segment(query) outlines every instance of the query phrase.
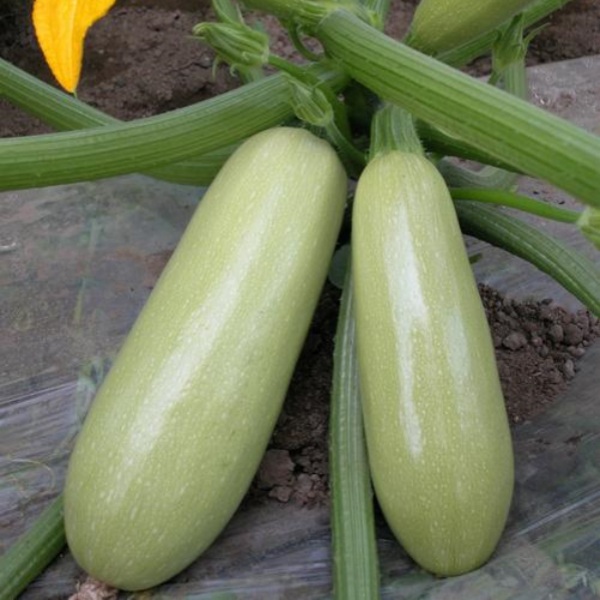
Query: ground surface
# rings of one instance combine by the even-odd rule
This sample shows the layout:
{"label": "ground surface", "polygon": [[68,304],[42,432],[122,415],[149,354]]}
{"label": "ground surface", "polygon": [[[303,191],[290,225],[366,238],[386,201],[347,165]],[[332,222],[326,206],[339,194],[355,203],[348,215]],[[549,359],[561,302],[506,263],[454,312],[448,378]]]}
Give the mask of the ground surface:
{"label": "ground surface", "polygon": [[[211,16],[207,1],[194,0],[128,0],[118,2],[108,16],[94,27],[87,40],[84,71],[78,94],[80,99],[116,117],[127,120],[162,112],[203,100],[238,84],[223,68],[213,77],[212,53],[189,36],[192,26]],[[327,501],[327,435],[331,364],[338,297],[338,291],[329,284],[324,293],[289,392],[283,413],[248,501],[296,502],[307,505]],[[586,313],[570,314],[553,305],[551,299],[540,303],[520,304],[505,300],[492,290],[486,288],[482,293],[497,351],[498,363],[510,418],[513,424],[536,417],[576,375],[577,360],[600,332],[598,322]],[[528,63],[535,64],[600,53],[600,3],[593,0],[574,0],[551,18],[531,46]],[[29,6],[0,0],[0,56],[49,82],[52,78],[38,51],[25,10]],[[0,101],[0,137],[16,136],[49,131],[46,126]],[[396,2],[388,30],[397,36],[404,31],[414,7],[415,1]],[[488,66],[484,59],[470,68],[474,73],[483,74]],[[279,37],[274,47],[286,54],[289,46]]]}

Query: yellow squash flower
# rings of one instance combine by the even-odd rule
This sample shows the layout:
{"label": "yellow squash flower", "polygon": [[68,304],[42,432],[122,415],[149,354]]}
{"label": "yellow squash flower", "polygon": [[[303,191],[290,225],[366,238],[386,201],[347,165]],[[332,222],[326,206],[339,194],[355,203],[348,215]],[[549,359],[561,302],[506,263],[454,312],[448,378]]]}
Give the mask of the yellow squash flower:
{"label": "yellow squash flower", "polygon": [[99,19],[105,15],[115,2],[115,0],[35,0],[33,11],[33,23],[38,41],[47,62],[53,74],[62,87],[70,92],[74,92],[79,82],[83,53],[83,47],[85,36],[89,28]]}

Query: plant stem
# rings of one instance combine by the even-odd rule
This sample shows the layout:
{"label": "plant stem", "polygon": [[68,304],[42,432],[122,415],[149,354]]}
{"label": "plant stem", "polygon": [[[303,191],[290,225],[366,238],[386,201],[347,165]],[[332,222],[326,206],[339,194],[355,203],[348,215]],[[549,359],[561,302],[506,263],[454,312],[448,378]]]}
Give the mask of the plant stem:
{"label": "plant stem", "polygon": [[370,161],[379,154],[397,150],[406,152],[422,154],[423,150],[417,133],[412,115],[403,109],[393,104],[387,103],[376,112],[373,118],[371,132]]}
{"label": "plant stem", "polygon": [[485,188],[509,189],[518,176],[517,174],[498,168],[487,165],[478,171],[458,166],[445,159],[441,159],[436,166],[444,178],[448,187],[463,188],[476,188],[480,189]]}
{"label": "plant stem", "polygon": [[378,28],[383,30],[390,8],[390,0],[361,0],[362,5],[369,11],[375,15],[376,15]]}
{"label": "plant stem", "polygon": [[[340,9],[355,15],[360,19],[373,25],[372,20],[378,21],[381,10],[385,9],[386,0],[341,0],[242,0],[246,7],[273,15],[286,24],[292,23],[309,33],[313,33],[314,26],[330,14]],[[376,6],[375,12],[371,9]]]}
{"label": "plant stem", "polygon": [[344,9],[332,12],[315,26],[315,31],[328,53],[355,79],[382,97],[405,108],[418,118],[429,122],[519,170],[548,181],[590,204],[600,206],[600,138],[538,108],[424,55],[386,36]]}
{"label": "plant stem", "polygon": [[455,204],[462,230],[466,233],[503,249],[529,262],[549,275],[582,302],[595,316],[600,316],[600,270],[598,266],[576,251],[534,227],[493,207],[483,206],[475,202],[460,202]]}
{"label": "plant stem", "polygon": [[527,73],[524,60],[523,61],[514,63],[508,66],[503,75],[504,90],[526,101],[529,99],[529,87],[527,79]]}
{"label": "plant stem", "polygon": [[[529,91],[525,61],[526,50],[529,39],[525,39],[523,35],[523,19],[521,15],[517,20],[513,20],[494,44],[492,50],[492,66],[500,67],[500,73],[491,73],[488,84],[496,74],[500,79],[506,92],[527,101],[529,97]],[[493,187],[507,189],[514,187],[518,178],[517,173],[489,165],[485,165],[482,169],[476,172],[442,160],[438,164],[438,170],[443,171],[447,183],[453,180],[459,182],[453,185],[464,187]]]}
{"label": "plant stem", "polygon": [[[509,189],[515,185],[518,176],[515,172],[487,164],[477,171],[461,167],[443,159],[438,162],[438,168],[445,178],[448,185],[456,187],[489,187]],[[528,100],[529,93],[524,54],[507,66],[502,73],[502,81],[505,91],[525,100]]]}
{"label": "plant stem", "polygon": [[[224,23],[236,23],[245,26],[243,17],[237,5],[231,0],[212,0],[212,5],[219,20]],[[238,65],[237,68],[240,78],[244,83],[247,83],[261,79],[265,76],[262,66],[253,66],[251,67]]]}
{"label": "plant stem", "polygon": [[[194,105],[155,116],[124,123],[112,123],[89,130],[0,140],[0,189],[20,189],[68,183],[149,170],[224,148],[264,129],[278,125],[293,116],[288,100],[287,83],[282,75],[274,75]],[[346,80],[344,75],[318,67],[315,71],[323,81],[328,81],[334,89],[339,89]]]}
{"label": "plant stem", "polygon": [[513,167],[505,162],[494,157],[484,151],[469,144],[457,137],[454,137],[443,131],[423,121],[417,121],[417,129],[420,137],[427,150],[441,156],[453,156],[482,163],[506,170],[511,170],[517,172],[521,171],[517,168]]}
{"label": "plant stem", "polygon": [[21,538],[16,541],[0,559],[0,600],[14,600],[46,567],[58,554],[66,543],[62,515],[63,505],[62,496],[58,496],[42,513],[35,521],[33,525]]}
{"label": "plant stem", "polygon": [[459,201],[466,200],[472,200],[480,202],[506,206],[545,218],[561,222],[572,223],[576,223],[582,212],[564,209],[545,202],[539,201],[526,196],[498,189],[472,188],[450,188],[452,198]]}
{"label": "plant stem", "polygon": [[329,452],[331,468],[333,568],[334,596],[340,600],[376,600],[379,596],[379,571],[374,524],[372,491],[363,430],[363,422],[360,401],[357,360],[355,344],[355,330],[350,270],[348,265],[342,296],[337,328],[335,345]]}
{"label": "plant stem", "polygon": [[[67,131],[119,123],[119,120],[34,77],[4,60],[0,59],[0,96],[58,130]],[[230,146],[204,155],[155,169],[145,173],[156,178],[180,184],[195,185],[207,185],[214,177],[222,165],[236,147]]]}

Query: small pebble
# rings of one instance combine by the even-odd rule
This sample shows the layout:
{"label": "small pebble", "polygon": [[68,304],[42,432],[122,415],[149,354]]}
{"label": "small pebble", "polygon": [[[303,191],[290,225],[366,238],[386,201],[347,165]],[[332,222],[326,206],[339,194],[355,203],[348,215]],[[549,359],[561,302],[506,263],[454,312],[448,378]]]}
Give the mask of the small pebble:
{"label": "small pebble", "polygon": [[292,487],[286,486],[276,486],[268,492],[268,496],[275,499],[280,502],[287,503],[290,499],[293,491]]}
{"label": "small pebble", "polygon": [[571,359],[567,359],[564,364],[563,367],[563,372],[566,378],[568,379],[572,379],[575,375],[575,367],[574,363]]}
{"label": "small pebble", "polygon": [[538,348],[543,345],[543,341],[541,337],[537,336],[533,336],[535,337],[532,337],[531,342],[533,346]]}
{"label": "small pebble", "polygon": [[502,341],[502,345],[506,348],[513,350],[517,350],[523,347],[527,344],[527,339],[525,335],[521,332],[513,331],[506,336]]}
{"label": "small pebble", "polygon": [[558,324],[554,324],[549,328],[548,335],[555,343],[561,343],[564,338],[564,331],[562,326]]}
{"label": "small pebble", "polygon": [[306,494],[312,490],[313,486],[313,481],[310,475],[303,473],[298,475],[297,482],[297,487],[300,493]]}

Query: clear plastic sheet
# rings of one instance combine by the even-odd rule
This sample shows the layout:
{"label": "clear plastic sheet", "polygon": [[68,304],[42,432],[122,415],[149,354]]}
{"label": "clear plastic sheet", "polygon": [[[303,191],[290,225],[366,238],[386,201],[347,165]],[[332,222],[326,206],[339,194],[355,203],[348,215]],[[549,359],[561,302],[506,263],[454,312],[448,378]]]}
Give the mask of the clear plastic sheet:
{"label": "clear plastic sheet", "polygon": [[39,508],[62,488],[66,458],[96,388],[182,232],[200,195],[198,190],[159,183],[137,176],[95,183],[0,194],[0,420],[0,552],[4,550],[24,528]]}
{"label": "clear plastic sheet", "polygon": [[[0,194],[0,554],[19,536],[62,487],[67,459],[75,436],[98,385],[187,222],[200,195],[200,190],[164,184],[137,175],[113,180],[37,190]],[[436,599],[464,597],[470,599],[583,599],[600,597],[600,370],[600,346],[594,345],[580,362],[581,370],[565,394],[542,417],[514,428],[516,459],[516,493],[507,529],[493,561],[472,574],[440,581],[413,567],[380,519],[378,525],[384,599]],[[331,564],[329,518],[326,508],[304,509],[290,505],[245,508],[237,514],[216,543],[186,571],[157,589],[133,597],[154,598],[318,599],[331,597]],[[600,60],[585,59],[533,70],[534,96],[548,107],[591,129],[600,123]],[[518,260],[484,245],[474,245],[483,258],[475,266],[478,278],[515,297],[551,298],[570,309],[579,307],[577,302],[548,279]],[[67,598],[83,575],[66,550],[22,596],[28,600]],[[562,201],[559,193],[524,179],[523,190]],[[568,242],[585,247],[578,235],[570,235]]]}

